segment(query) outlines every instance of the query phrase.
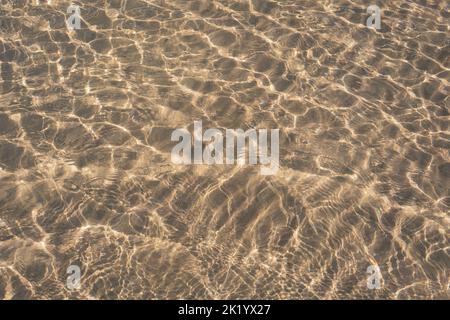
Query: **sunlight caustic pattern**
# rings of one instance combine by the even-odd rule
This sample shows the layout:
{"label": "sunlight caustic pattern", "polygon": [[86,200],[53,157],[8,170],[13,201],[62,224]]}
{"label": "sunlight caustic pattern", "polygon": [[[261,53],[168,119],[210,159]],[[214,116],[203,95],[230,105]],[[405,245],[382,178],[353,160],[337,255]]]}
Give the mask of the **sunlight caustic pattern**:
{"label": "sunlight caustic pattern", "polygon": [[[406,298],[449,299],[450,151],[450,16],[446,1],[245,0],[125,0],[53,1],[0,0],[0,299],[98,298],[103,299],[214,299],[246,298],[283,299]],[[176,129],[193,137],[196,123],[201,122],[203,129],[223,133],[225,149],[227,130],[277,134],[278,157],[273,174],[262,174],[263,162],[193,163],[172,161],[171,154],[178,141],[171,138]],[[208,148],[208,140],[202,139],[199,152]],[[237,148],[236,158],[245,152]]]}

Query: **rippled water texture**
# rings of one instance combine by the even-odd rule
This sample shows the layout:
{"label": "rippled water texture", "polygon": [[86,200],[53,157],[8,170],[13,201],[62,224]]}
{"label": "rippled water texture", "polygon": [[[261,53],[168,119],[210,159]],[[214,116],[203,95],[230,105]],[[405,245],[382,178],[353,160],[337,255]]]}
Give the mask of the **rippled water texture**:
{"label": "rippled water texture", "polygon": [[[450,151],[450,16],[446,1],[376,1],[382,10],[381,31],[366,28],[368,1],[158,0],[73,1],[81,7],[81,29],[71,31],[64,25],[70,1],[51,0],[51,4],[0,0],[0,299],[96,298],[107,299],[240,298],[296,299],[393,298],[449,299]],[[177,128],[190,128],[201,119],[204,128],[280,128],[280,169],[274,176],[261,176],[259,165],[176,165],[171,162],[171,132]],[[67,268],[71,265],[81,266],[81,288],[70,291],[66,286]],[[367,289],[368,266],[379,265],[383,279],[381,289]]]}

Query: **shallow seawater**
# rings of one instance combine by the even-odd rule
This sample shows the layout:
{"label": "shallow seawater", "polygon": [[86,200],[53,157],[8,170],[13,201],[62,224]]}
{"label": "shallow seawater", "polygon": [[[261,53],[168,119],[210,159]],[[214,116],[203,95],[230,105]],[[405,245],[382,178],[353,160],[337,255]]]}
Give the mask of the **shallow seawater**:
{"label": "shallow seawater", "polygon": [[[0,1],[0,299],[240,299],[355,299],[449,299],[450,263],[449,249],[450,217],[450,15],[447,1],[374,1],[381,9],[381,30],[366,27],[368,1],[232,0],[146,0],[73,1],[81,8],[81,29],[69,31],[65,22],[70,1]],[[192,130],[193,122],[202,120],[204,128],[280,129],[280,169],[273,175],[261,175],[259,165],[175,165],[171,160],[171,133],[178,128]],[[77,291],[67,287],[68,267],[80,266],[81,282]],[[378,266],[382,277],[378,290],[367,287],[369,266]]]}

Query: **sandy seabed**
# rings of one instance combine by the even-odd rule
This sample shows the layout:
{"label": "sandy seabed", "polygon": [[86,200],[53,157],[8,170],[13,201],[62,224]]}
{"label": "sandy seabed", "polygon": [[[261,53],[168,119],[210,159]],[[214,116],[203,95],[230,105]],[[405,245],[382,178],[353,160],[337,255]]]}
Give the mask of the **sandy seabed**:
{"label": "sandy seabed", "polygon": [[[73,1],[81,10],[81,29],[70,31],[66,25],[68,2],[0,1],[0,299],[372,299],[449,299],[450,153],[450,16],[446,1],[374,1],[381,9],[381,30],[366,27],[368,1],[162,0]],[[171,160],[171,134],[177,127],[192,130],[194,121],[203,121],[203,128],[280,129],[280,168],[275,175],[263,176],[258,165],[174,165]],[[382,277],[380,289],[369,290],[367,267],[379,266]],[[81,280],[78,291],[67,288],[68,267],[80,266]]]}

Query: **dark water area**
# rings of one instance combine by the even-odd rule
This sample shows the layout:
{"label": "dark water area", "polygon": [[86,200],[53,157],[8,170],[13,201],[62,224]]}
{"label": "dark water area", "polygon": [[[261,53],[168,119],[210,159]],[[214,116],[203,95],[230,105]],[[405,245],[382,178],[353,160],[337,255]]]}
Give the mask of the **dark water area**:
{"label": "dark water area", "polygon": [[[0,299],[449,299],[450,263],[450,15],[447,1],[372,1],[381,8],[381,30],[366,27],[368,1],[162,0],[16,1],[0,0]],[[275,175],[261,175],[259,165],[176,165],[171,160],[171,132],[180,127],[192,131],[193,122],[202,120],[204,128],[279,129],[280,166]],[[81,8],[81,29],[69,30],[66,25],[70,3]],[[80,287],[74,291],[67,287],[67,267],[75,265],[81,269]],[[367,288],[368,266],[378,266],[382,279],[378,289]]]}

